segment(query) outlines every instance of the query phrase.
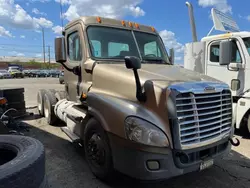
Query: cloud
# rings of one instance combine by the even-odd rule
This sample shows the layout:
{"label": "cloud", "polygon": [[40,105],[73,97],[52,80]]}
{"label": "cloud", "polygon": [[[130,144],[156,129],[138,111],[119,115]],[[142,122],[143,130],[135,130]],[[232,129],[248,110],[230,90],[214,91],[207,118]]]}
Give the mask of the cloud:
{"label": "cloud", "polygon": [[34,3],[38,2],[45,3],[49,2],[51,0],[29,0],[29,2]]}
{"label": "cloud", "polygon": [[176,55],[175,60],[178,61],[182,60],[182,57],[181,56],[177,56]]}
{"label": "cloud", "polygon": [[3,1],[0,1],[0,23],[3,25],[7,25],[15,28],[28,29],[34,29],[36,30],[41,28],[42,27],[52,27],[53,25],[54,24],[50,21],[46,19],[41,17],[41,18],[32,17],[19,5],[14,3],[14,0],[7,0]]}
{"label": "cloud", "polygon": [[[76,18],[80,16],[81,15],[90,15],[95,16],[97,15],[105,17],[114,18],[121,18],[127,15],[131,15],[135,17],[142,16],[146,15],[145,14],[144,10],[139,7],[139,4],[141,4],[143,0],[62,0],[64,4],[69,4],[69,8],[67,10],[64,14],[67,20],[71,20]],[[56,2],[60,2],[60,0],[55,0]]]}
{"label": "cloud", "polygon": [[231,13],[232,15],[232,7],[228,4],[227,0],[198,0],[198,3],[200,6],[205,8],[206,7],[214,7],[223,12],[224,13]]}
{"label": "cloud", "polygon": [[249,14],[246,18],[249,22],[250,20],[250,16]]}
{"label": "cloud", "polygon": [[41,18],[37,19],[39,18],[34,18],[34,21],[40,25],[42,27],[47,28],[51,28],[53,25],[54,24],[50,21],[44,18]]}
{"label": "cloud", "polygon": [[9,55],[14,56],[25,56],[25,54],[15,51],[10,51],[12,52],[8,52]]}
{"label": "cloud", "polygon": [[43,54],[39,53],[34,56],[36,57],[42,57],[42,55]]}
{"label": "cloud", "polygon": [[71,0],[56,0],[54,1],[60,3],[61,1],[62,5],[67,5],[71,4]]}
{"label": "cloud", "polygon": [[171,32],[173,31],[164,30],[162,31],[159,32],[159,33],[165,45],[168,49],[173,48],[174,48],[177,53],[181,53],[184,52],[184,45],[178,42],[175,36],[175,33]]}
{"label": "cloud", "polygon": [[47,16],[47,14],[43,12],[40,12],[37,8],[33,8],[32,10],[32,14],[33,13],[37,15]]}
{"label": "cloud", "polygon": [[11,31],[6,30],[4,27],[0,26],[0,37],[13,37],[13,35],[9,32]]}
{"label": "cloud", "polygon": [[63,28],[62,27],[57,25],[58,26],[52,27],[53,32],[56,34],[61,35],[62,34],[62,30]]}
{"label": "cloud", "polygon": [[24,35],[20,35],[20,38],[25,39],[27,37]]}

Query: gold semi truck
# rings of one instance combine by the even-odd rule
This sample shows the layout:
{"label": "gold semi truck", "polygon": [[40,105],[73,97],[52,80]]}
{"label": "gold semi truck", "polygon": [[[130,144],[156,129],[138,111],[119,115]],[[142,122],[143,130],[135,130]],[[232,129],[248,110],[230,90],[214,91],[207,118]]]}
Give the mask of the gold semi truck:
{"label": "gold semi truck", "polygon": [[232,100],[230,88],[227,84],[210,77],[174,65],[174,54],[172,49],[169,57],[161,38],[155,28],[127,21],[98,17],[81,17],[70,22],[65,28],[63,36],[55,39],[56,61],[64,66],[65,91],[40,90],[37,96],[39,113],[46,117],[49,124],[57,124],[59,120],[65,122],[65,126],[61,128],[73,142],[80,143],[84,148],[87,161],[92,172],[99,178],[105,180],[111,180],[115,170],[134,178],[145,180],[154,180],[165,179],[191,172],[203,170],[213,165],[215,161],[228,154],[233,143],[232,138],[234,131],[232,124]]}

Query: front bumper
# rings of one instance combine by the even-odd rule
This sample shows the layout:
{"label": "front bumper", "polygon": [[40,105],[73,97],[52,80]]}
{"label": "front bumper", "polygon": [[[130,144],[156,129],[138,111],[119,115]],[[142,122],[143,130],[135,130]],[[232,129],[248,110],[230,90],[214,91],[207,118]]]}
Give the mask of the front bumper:
{"label": "front bumper", "polygon": [[123,139],[112,134],[108,134],[109,136],[110,144],[112,152],[114,168],[118,171],[126,175],[136,179],[145,180],[161,180],[168,179],[173,177],[200,170],[200,164],[204,161],[211,159],[214,159],[215,162],[221,159],[228,154],[231,148],[228,138],[214,144],[204,147],[193,150],[184,151],[186,154],[190,156],[189,162],[185,161],[180,154],[180,151],[175,151],[168,148],[164,148],[152,147],[139,144]]}

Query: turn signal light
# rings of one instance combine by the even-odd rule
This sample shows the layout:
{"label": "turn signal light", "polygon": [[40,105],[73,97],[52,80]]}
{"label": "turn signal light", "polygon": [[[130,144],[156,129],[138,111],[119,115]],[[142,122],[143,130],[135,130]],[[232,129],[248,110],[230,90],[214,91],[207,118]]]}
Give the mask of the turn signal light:
{"label": "turn signal light", "polygon": [[0,105],[8,104],[7,103],[7,99],[3,97],[4,98],[0,98]]}
{"label": "turn signal light", "polygon": [[85,93],[82,94],[82,99],[86,99],[87,98],[87,94]]}

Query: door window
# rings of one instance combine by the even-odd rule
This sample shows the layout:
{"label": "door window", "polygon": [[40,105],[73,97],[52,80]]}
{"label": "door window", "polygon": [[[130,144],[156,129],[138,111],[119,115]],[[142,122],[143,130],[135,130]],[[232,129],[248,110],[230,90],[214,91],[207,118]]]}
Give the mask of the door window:
{"label": "door window", "polygon": [[[234,63],[242,63],[242,59],[240,53],[239,48],[238,48],[236,40],[234,40],[232,41],[232,45],[231,62]],[[219,64],[220,58],[220,46],[217,42],[216,44],[212,44],[210,48],[210,61],[213,62],[218,62]]]}
{"label": "door window", "polygon": [[231,62],[234,63],[242,63],[242,61],[239,49],[238,48],[237,43],[234,39],[234,41],[232,41],[232,53]]}
{"label": "door window", "polygon": [[219,62],[220,48],[219,44],[215,44],[217,45],[211,45],[210,52],[210,61],[213,62]]}
{"label": "door window", "polygon": [[70,60],[75,61],[81,61],[82,59],[82,51],[81,46],[80,37],[78,33],[79,32],[75,32],[71,34],[68,37],[68,42],[67,40],[68,46],[68,55]]}

